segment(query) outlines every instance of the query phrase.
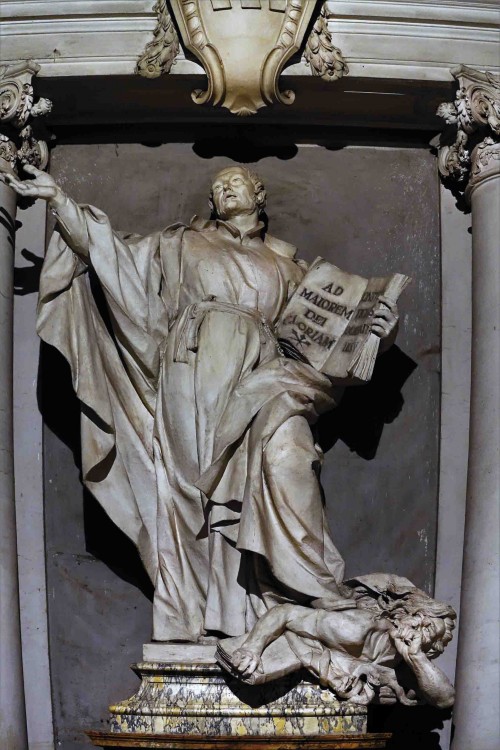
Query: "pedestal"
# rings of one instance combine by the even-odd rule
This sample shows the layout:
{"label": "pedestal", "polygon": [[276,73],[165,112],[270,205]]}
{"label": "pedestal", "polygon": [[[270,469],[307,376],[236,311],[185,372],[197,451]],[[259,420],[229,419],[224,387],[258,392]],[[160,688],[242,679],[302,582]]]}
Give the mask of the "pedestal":
{"label": "pedestal", "polygon": [[133,696],[110,707],[110,732],[88,732],[91,742],[100,747],[187,748],[268,748],[384,748],[390,735],[370,735],[366,733],[367,707],[337,701],[331,691],[309,681],[305,673],[298,673],[261,686],[248,686],[236,680],[219,667],[214,658],[215,646],[147,644],[144,648],[144,661],[132,667],[142,681],[139,689]]}

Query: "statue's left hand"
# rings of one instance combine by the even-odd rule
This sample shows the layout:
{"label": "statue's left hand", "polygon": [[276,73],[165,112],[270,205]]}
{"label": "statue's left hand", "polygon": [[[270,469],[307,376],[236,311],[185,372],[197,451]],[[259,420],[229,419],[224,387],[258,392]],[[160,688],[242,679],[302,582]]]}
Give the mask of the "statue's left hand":
{"label": "statue's left hand", "polygon": [[395,335],[398,326],[399,316],[397,304],[387,297],[381,296],[379,299],[379,306],[374,310],[371,328],[371,331],[382,339],[386,339]]}

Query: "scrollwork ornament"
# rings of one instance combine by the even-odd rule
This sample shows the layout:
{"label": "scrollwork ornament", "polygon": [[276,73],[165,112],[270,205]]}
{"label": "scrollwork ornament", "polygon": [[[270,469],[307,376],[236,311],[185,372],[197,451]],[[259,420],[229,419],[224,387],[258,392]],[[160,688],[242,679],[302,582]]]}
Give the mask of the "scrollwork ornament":
{"label": "scrollwork ornament", "polygon": [[22,140],[22,144],[17,153],[17,161],[23,166],[29,164],[44,170],[48,163],[49,154],[48,147],[45,141],[35,139],[31,126],[27,126],[20,134]]}
{"label": "scrollwork ornament", "polygon": [[[290,105],[296,96],[291,90],[280,90],[279,78],[287,62],[300,50],[307,30],[316,12],[316,2],[312,0],[270,0],[265,2],[238,0],[170,0],[168,7],[173,17],[167,16],[166,0],[157,0],[156,11],[165,21],[158,24],[151,47],[141,59],[137,71],[152,78],[168,70],[162,63],[162,54],[170,61],[170,49],[176,28],[185,48],[202,63],[208,79],[206,89],[197,89],[191,93],[194,103],[225,107],[232,113],[242,116],[255,114],[261,107],[277,102]],[[328,54],[334,54],[334,47],[329,51],[322,50],[324,72],[328,66]]]}
{"label": "scrollwork ornament", "polygon": [[[453,177],[459,183],[458,188],[463,191],[468,176],[470,181],[464,193],[468,198],[471,190],[490,173],[492,162],[494,170],[498,168],[499,150],[498,136],[500,135],[500,79],[488,72],[484,73],[465,66],[461,66],[451,72],[459,84],[454,102],[441,104],[438,108],[437,115],[443,118],[449,127],[441,137],[438,158],[439,173],[445,178]],[[452,127],[456,128],[453,136]]]}
{"label": "scrollwork ornament", "polygon": [[454,176],[460,182],[466,179],[470,165],[470,156],[469,152],[465,147],[467,140],[467,135],[463,131],[459,130],[457,134],[457,140],[450,146],[442,146],[439,152],[438,159],[438,165],[440,173],[443,177]]}
{"label": "scrollwork ornament", "polygon": [[34,102],[33,86],[31,82],[33,77],[39,70],[41,66],[30,60],[10,66],[0,66],[0,122],[5,130],[0,137],[0,155],[10,166],[14,172],[19,165],[31,164],[44,170],[48,162],[48,148],[45,141],[37,139],[31,124],[33,119],[47,114],[51,111],[52,105],[51,101],[43,97]]}
{"label": "scrollwork ornament", "polygon": [[14,127],[23,127],[29,117],[31,109],[33,105],[33,87],[28,83],[21,84],[14,80],[8,80],[1,83],[0,91],[0,121],[11,122]]}
{"label": "scrollwork ornament", "polygon": [[12,171],[14,172],[16,168],[17,162],[17,149],[13,141],[9,139],[6,135],[0,133],[0,160],[3,160],[9,164]]}

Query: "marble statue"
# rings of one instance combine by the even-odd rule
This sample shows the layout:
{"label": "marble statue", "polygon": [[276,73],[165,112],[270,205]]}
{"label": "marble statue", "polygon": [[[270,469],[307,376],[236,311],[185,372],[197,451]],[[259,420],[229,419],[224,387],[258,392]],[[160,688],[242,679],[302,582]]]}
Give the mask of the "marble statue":
{"label": "marble statue", "polygon": [[[276,679],[304,667],[322,684],[330,689],[338,699],[361,705],[372,702],[414,705],[423,700],[438,708],[450,708],[454,701],[454,689],[446,676],[433,662],[451,639],[456,614],[451,606],[436,601],[402,577],[384,574],[372,574],[345,582],[352,590],[352,607],[345,610],[314,609],[294,604],[281,604],[268,611],[245,636],[220,641],[218,647],[218,661],[225,669],[249,684],[259,684]],[[398,666],[403,662],[413,674],[412,679],[399,674]]]}
{"label": "marble statue", "polygon": [[[71,365],[74,387],[81,403],[82,479],[114,521],[135,543],[154,586],[154,640],[195,642],[214,635],[236,636],[247,632],[263,614],[276,604],[346,606],[341,589],[344,565],[327,528],[318,476],[320,456],[310,428],[320,413],[335,407],[335,393],[328,378],[303,362],[283,357],[273,331],[274,323],[305,272],[306,264],[296,258],[296,248],[266,232],[260,219],[267,197],[261,180],[244,166],[230,166],[214,177],[209,203],[216,220],[193,219],[190,225],[177,224],[145,237],[115,233],[104,213],[91,206],[80,206],[66,196],[49,175],[28,165],[31,181],[6,176],[18,194],[45,199],[57,218],[57,227],[48,249],[41,277],[38,326],[40,337],[60,350]],[[371,327],[389,346],[395,337],[398,317],[396,307],[380,304]],[[94,296],[96,280],[106,303],[104,311]]]}
{"label": "marble statue", "polygon": [[[209,197],[214,220],[193,219],[189,225],[179,223],[145,237],[114,232],[105,214],[91,206],[79,206],[66,195],[49,175],[29,165],[30,181],[6,174],[6,181],[21,195],[45,199],[58,220],[41,275],[38,325],[40,337],[60,350],[71,365],[74,388],[81,403],[82,478],[116,524],[134,541],[155,587],[153,636],[156,641],[207,643],[219,639],[219,663],[242,680],[266,681],[304,666],[340,698],[364,705],[374,698],[412,703],[417,695],[441,707],[452,702],[452,687],[428,659],[439,652],[451,637],[454,612],[426,596],[405,579],[378,575],[343,584],[344,564],[328,530],[319,483],[320,452],[310,428],[320,414],[336,405],[336,392],[328,378],[303,361],[285,356],[273,329],[308,266],[296,258],[296,248],[268,234],[261,219],[267,196],[260,178],[244,166],[228,166],[215,176]],[[370,324],[386,349],[397,335],[397,305],[382,297]],[[416,677],[416,693],[399,685],[394,668],[398,659],[407,662]]]}

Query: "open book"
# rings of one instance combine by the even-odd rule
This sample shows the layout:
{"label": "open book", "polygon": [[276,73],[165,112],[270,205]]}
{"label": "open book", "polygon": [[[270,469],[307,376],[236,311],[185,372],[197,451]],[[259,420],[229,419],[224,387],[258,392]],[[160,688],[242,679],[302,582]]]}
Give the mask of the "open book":
{"label": "open book", "polygon": [[347,273],[321,258],[316,258],[288,303],[277,326],[277,335],[286,353],[306,361],[316,369],[327,375],[334,381],[352,384],[366,382],[371,378],[380,340],[371,330],[373,311],[379,304],[379,296],[384,296],[395,302],[410,281],[410,277],[397,273],[387,277],[367,279],[356,275]]}

